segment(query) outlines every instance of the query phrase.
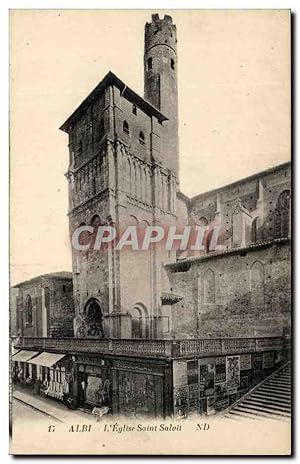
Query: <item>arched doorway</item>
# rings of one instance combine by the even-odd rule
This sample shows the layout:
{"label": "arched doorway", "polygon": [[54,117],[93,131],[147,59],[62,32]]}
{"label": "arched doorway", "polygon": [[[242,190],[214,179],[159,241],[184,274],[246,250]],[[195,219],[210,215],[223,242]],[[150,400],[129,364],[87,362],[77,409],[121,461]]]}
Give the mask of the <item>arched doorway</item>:
{"label": "arched doorway", "polygon": [[87,337],[104,338],[103,325],[103,313],[100,304],[96,298],[92,298],[88,300],[85,306],[84,312],[85,318],[87,325]]}

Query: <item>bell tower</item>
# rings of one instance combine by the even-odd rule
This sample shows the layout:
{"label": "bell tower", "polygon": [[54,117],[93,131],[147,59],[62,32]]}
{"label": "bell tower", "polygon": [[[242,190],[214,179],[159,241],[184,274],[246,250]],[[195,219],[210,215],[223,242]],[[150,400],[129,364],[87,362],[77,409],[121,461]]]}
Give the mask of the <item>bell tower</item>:
{"label": "bell tower", "polygon": [[144,65],[144,98],[163,113],[169,119],[164,124],[165,128],[162,142],[163,164],[168,168],[178,177],[179,164],[178,155],[178,101],[177,78],[177,39],[176,26],[173,24],[171,16],[166,15],[161,20],[158,14],[153,14],[151,22],[145,24],[145,42]]}

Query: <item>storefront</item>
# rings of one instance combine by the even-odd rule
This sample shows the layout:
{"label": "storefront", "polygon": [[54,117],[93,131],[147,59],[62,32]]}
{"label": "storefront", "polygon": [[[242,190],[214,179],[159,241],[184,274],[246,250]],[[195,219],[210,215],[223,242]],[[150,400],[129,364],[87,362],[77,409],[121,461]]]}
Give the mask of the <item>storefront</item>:
{"label": "storefront", "polygon": [[13,376],[14,382],[24,387],[31,388],[33,392],[40,395],[54,398],[61,401],[64,401],[69,392],[69,384],[66,377],[66,367],[68,360],[68,356],[64,354],[44,352],[41,353],[33,351],[22,350],[12,355],[13,367]]}
{"label": "storefront", "polygon": [[153,360],[141,361],[137,359],[122,359],[115,357],[76,354],[70,355],[46,352],[25,352],[16,359],[23,359],[22,374],[30,378],[33,393],[63,401],[72,409],[80,408],[86,411],[102,414],[122,414],[130,416],[141,416],[158,417],[167,415],[167,408],[171,413],[171,403],[166,409],[166,397],[171,398],[171,366],[163,361]]}
{"label": "storefront", "polygon": [[76,361],[77,371],[77,391],[78,407],[91,411],[95,408],[109,408],[111,411],[111,390],[110,367],[110,362],[104,359],[99,358],[78,356]]}
{"label": "storefront", "polygon": [[35,383],[35,392],[58,400],[63,401],[69,392],[69,386],[66,380],[66,369],[67,357],[65,354],[42,352],[29,362],[36,368]]}
{"label": "storefront", "polygon": [[113,414],[137,417],[160,417],[168,415],[168,399],[171,395],[170,373],[167,366],[163,363],[153,361],[141,362],[137,358],[135,361],[126,359],[113,360],[112,367],[113,397]]}
{"label": "storefront", "polygon": [[161,417],[166,415],[171,407],[171,402],[167,411],[167,398],[171,398],[171,382],[170,365],[166,366],[165,362],[150,360],[142,362],[137,359],[120,359],[114,357],[82,356],[78,355],[76,359],[76,385],[74,390],[77,400],[77,407],[87,410],[92,411],[96,408],[101,410],[109,408],[106,413],[114,415]]}
{"label": "storefront", "polygon": [[36,351],[21,350],[12,355],[13,366],[12,364],[13,378],[14,382],[17,382],[23,385],[32,385],[35,379],[35,370],[31,363],[31,359],[38,355],[38,352]]}

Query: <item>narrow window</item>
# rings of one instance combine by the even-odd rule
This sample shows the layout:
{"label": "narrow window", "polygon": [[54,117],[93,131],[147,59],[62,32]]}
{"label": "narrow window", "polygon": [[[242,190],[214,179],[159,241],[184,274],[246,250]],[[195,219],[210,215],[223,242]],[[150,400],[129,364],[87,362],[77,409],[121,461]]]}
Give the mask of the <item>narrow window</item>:
{"label": "narrow window", "polygon": [[139,134],[139,143],[143,145],[145,144],[145,140],[143,132],[141,131]]}
{"label": "narrow window", "polygon": [[100,216],[96,214],[92,218],[90,224],[93,228],[93,231],[91,236],[90,237],[90,244],[91,249],[93,249],[95,242],[99,226],[101,225],[101,221]]}
{"label": "narrow window", "polygon": [[171,69],[175,70],[175,62],[172,58],[171,61]]}
{"label": "narrow window", "polygon": [[205,304],[214,304],[215,302],[215,275],[213,271],[209,269],[208,269],[205,274],[204,279],[204,300]]}
{"label": "narrow window", "polygon": [[274,220],[274,233],[275,237],[285,237],[289,235],[290,225],[290,214],[291,198],[291,194],[289,190],[284,190],[280,195],[277,201],[276,208],[274,212],[275,217]]}
{"label": "narrow window", "polygon": [[32,326],[33,319],[33,315],[32,300],[30,295],[27,295],[26,299],[25,308],[25,321],[28,326]]}
{"label": "narrow window", "polygon": [[251,232],[251,239],[252,243],[256,243],[257,241],[257,217],[252,221]]}
{"label": "narrow window", "polygon": [[147,67],[148,71],[152,69],[152,58],[150,58],[152,57],[148,58],[147,63]]}
{"label": "narrow window", "polygon": [[125,122],[124,120],[123,125],[123,132],[128,135],[129,135],[129,126],[126,120]]}
{"label": "narrow window", "polygon": [[132,112],[135,116],[137,114],[137,110],[136,105],[133,105],[132,108]]}
{"label": "narrow window", "polygon": [[105,120],[101,119],[99,125],[99,138],[102,139],[104,135],[104,121]]}
{"label": "narrow window", "polygon": [[251,294],[251,302],[253,307],[260,308],[264,308],[264,300],[265,288],[264,279],[265,281],[264,272],[264,266],[261,262],[257,261],[252,266],[250,272],[250,278],[251,288],[250,286]]}
{"label": "narrow window", "polygon": [[97,194],[96,193],[96,180],[97,179],[93,178],[92,183],[93,195]]}
{"label": "narrow window", "polygon": [[50,291],[48,287],[45,287],[44,291],[45,297],[45,305],[46,309],[49,309],[50,303]]}
{"label": "narrow window", "polygon": [[78,154],[81,154],[82,152],[83,147],[82,146],[82,141],[80,140],[78,144]]}
{"label": "narrow window", "polygon": [[66,292],[66,286],[64,285],[62,286],[63,292]]}

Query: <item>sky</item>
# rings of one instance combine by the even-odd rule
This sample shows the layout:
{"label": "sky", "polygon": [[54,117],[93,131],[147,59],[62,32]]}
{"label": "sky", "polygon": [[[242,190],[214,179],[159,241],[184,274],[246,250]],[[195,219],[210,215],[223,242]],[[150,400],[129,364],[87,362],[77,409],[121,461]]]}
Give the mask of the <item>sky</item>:
{"label": "sky", "polygon": [[45,273],[71,269],[71,254],[68,231],[68,199],[67,182],[64,175],[68,167],[67,135],[59,130],[60,126],[110,69],[138,93],[143,96],[143,56],[144,24],[151,19],[151,13],[170,14],[177,25],[180,163],[180,188],[188,197],[220,186],[290,160],[290,80],[289,15],[287,10],[246,10],[242,11],[176,10],[160,11],[136,10],[12,10],[10,17],[10,174],[11,284]]}

